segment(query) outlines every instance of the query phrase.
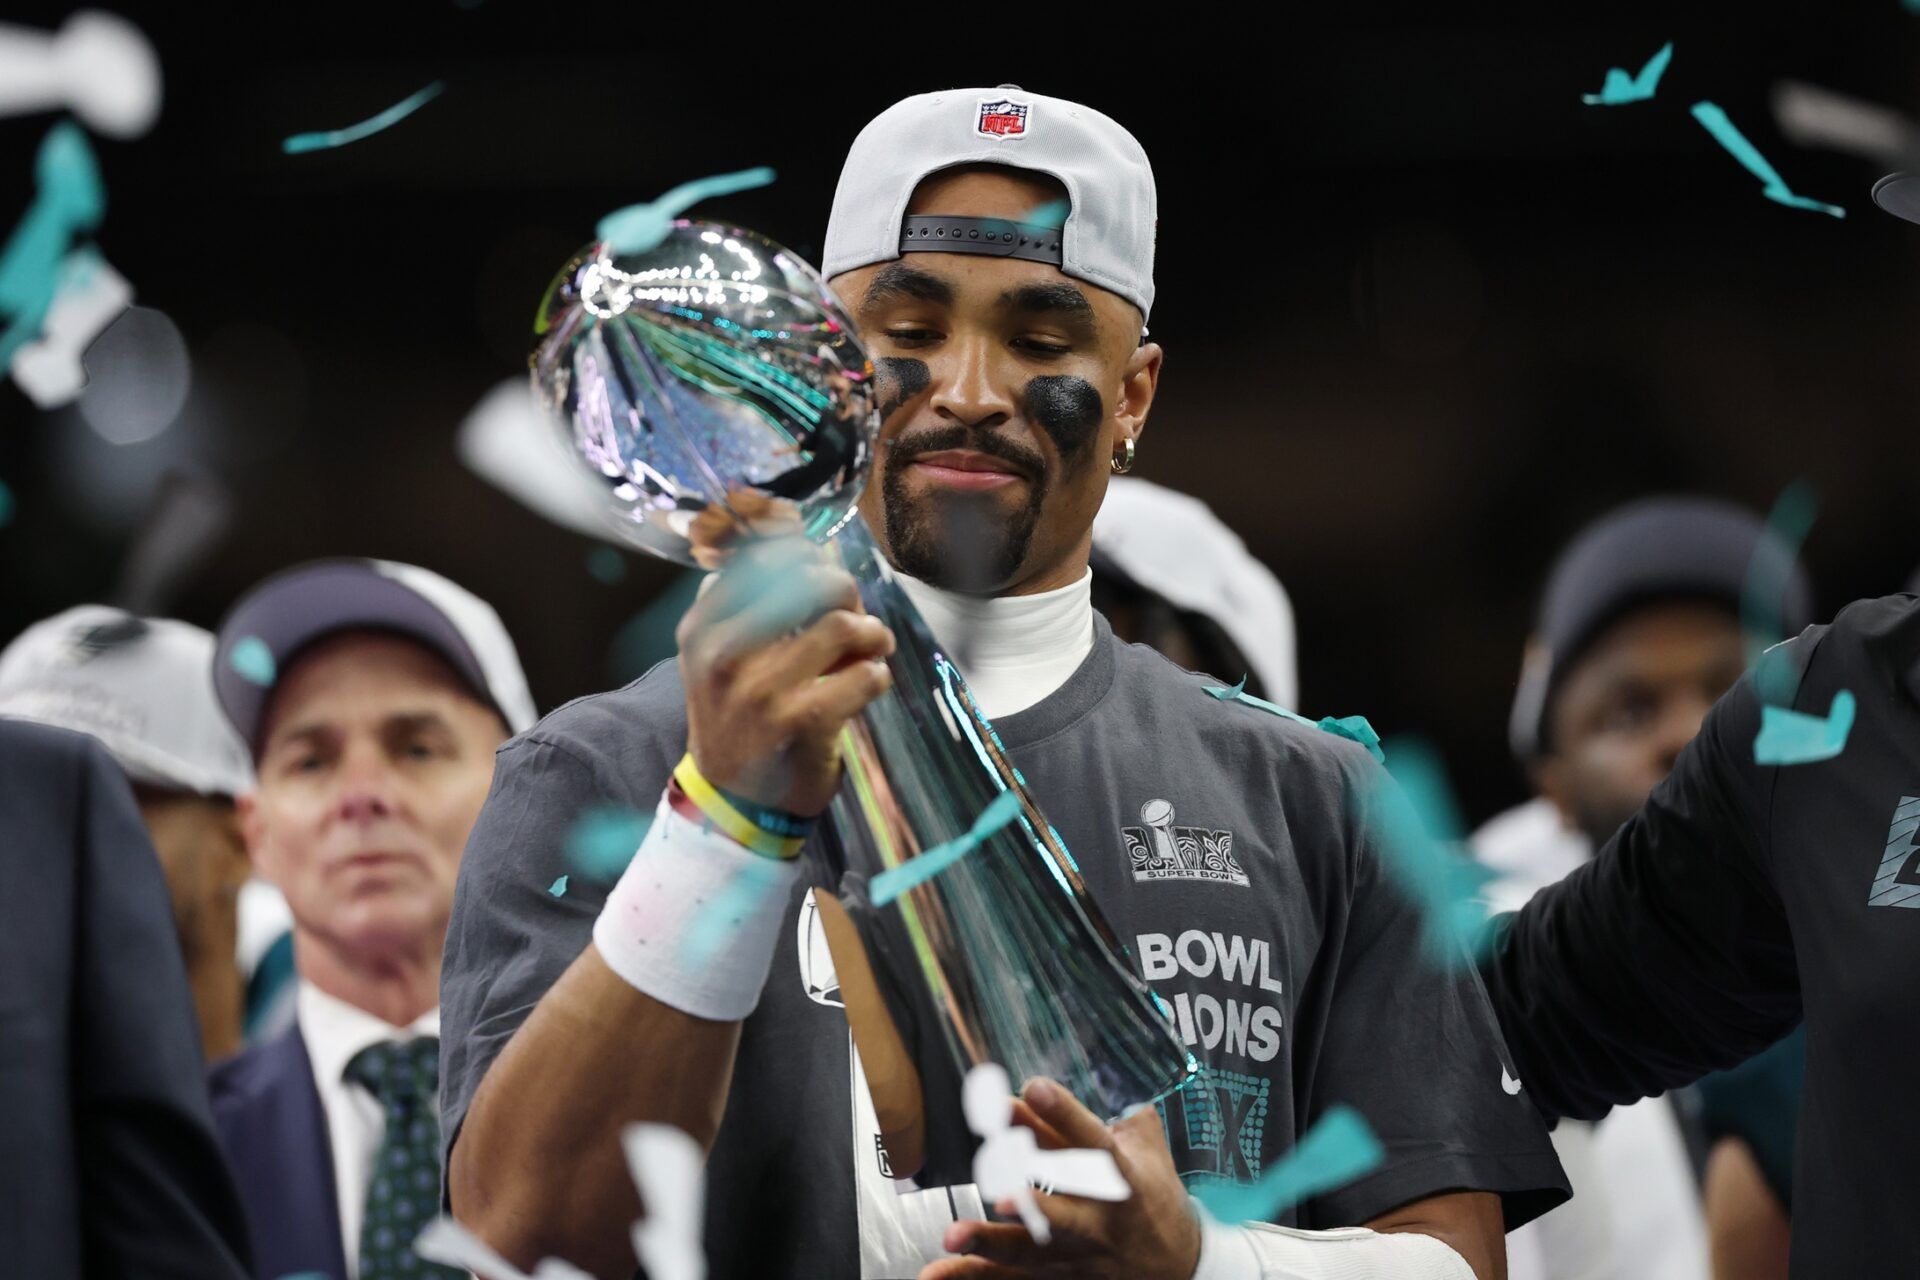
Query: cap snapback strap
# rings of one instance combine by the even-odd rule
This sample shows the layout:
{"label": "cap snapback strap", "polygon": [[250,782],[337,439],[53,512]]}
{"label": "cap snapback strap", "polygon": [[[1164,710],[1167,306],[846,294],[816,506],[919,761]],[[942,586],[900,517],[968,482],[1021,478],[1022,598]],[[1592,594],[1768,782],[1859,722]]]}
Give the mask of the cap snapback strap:
{"label": "cap snapback strap", "polygon": [[1015,258],[1060,266],[1063,260],[1062,228],[1037,226],[998,218],[924,215],[908,215],[903,221],[899,244],[900,253],[925,251],[976,254]]}

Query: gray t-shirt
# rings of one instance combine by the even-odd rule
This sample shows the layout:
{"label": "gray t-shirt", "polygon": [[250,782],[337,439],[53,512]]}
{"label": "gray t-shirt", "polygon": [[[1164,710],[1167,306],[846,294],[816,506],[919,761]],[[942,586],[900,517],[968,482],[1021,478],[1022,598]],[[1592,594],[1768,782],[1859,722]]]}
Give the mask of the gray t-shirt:
{"label": "gray t-shirt", "polygon": [[[1312,1228],[1354,1225],[1424,1196],[1462,1189],[1501,1193],[1509,1229],[1564,1200],[1567,1187],[1535,1108],[1512,1084],[1495,1021],[1473,970],[1441,972],[1423,958],[1421,917],[1371,853],[1362,809],[1380,771],[1360,745],[1205,691],[1213,682],[1181,670],[1150,649],[1118,642],[1100,618],[1092,652],[1061,690],[995,726],[1139,971],[1171,1010],[1175,1029],[1208,1066],[1203,1077],[1162,1105],[1171,1152],[1187,1183],[1257,1180],[1326,1109],[1345,1102],[1364,1114],[1388,1153],[1379,1169],[1280,1216],[1282,1224]],[[466,848],[447,944],[442,994],[442,1130],[451,1144],[486,1067],[588,940],[606,891],[574,873],[562,897],[548,889],[568,868],[564,838],[582,812],[612,804],[650,813],[685,747],[684,697],[676,667],[664,663],[629,687],[572,702],[500,749],[492,792]],[[852,1160],[882,1157],[852,1150],[848,1037],[844,1013],[825,991],[811,990],[803,889],[795,894],[761,1005],[746,1023],[725,1115],[708,1168],[707,1243],[714,1277],[846,1277],[860,1274]]]}

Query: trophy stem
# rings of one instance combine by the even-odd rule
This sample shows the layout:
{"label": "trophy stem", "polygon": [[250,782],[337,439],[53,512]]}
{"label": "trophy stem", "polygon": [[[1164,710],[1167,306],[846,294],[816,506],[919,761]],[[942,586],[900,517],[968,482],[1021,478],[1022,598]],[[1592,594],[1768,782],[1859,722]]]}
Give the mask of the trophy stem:
{"label": "trophy stem", "polygon": [[[1108,1119],[1165,1096],[1189,1081],[1198,1064],[1175,1037],[1090,894],[1069,851],[1040,810],[965,683],[901,588],[864,525],[855,519],[832,540],[859,586],[865,608],[894,631],[893,686],[841,735],[846,777],[829,813],[841,889],[878,971],[893,977],[888,1003],[932,1094],[979,1062],[998,1062],[1014,1080],[1047,1075]],[[870,878],[962,835],[1003,790],[1019,795],[1018,816],[951,866],[882,907],[872,907],[865,890]],[[966,1179],[954,1156],[972,1150],[963,1126],[942,1141],[940,1116],[929,1114],[930,1180]]]}

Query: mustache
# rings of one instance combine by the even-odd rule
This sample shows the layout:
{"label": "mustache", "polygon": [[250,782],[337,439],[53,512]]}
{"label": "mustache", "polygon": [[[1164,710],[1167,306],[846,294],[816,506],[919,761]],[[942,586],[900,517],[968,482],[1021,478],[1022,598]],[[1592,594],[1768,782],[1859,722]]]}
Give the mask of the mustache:
{"label": "mustache", "polygon": [[1034,480],[1046,475],[1046,461],[1038,451],[993,432],[980,432],[965,426],[953,425],[906,432],[887,443],[889,465],[904,465],[923,455],[954,450],[969,450],[990,456],[1012,465]]}

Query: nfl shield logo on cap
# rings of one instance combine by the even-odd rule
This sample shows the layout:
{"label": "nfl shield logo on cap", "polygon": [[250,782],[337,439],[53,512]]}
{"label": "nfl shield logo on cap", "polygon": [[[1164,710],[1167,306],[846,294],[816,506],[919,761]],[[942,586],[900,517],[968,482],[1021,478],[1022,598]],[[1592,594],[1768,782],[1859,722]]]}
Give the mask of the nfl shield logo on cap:
{"label": "nfl shield logo on cap", "polygon": [[976,131],[984,136],[996,139],[1003,139],[1025,135],[1030,105],[1016,102],[1009,99],[983,101],[979,104]]}

